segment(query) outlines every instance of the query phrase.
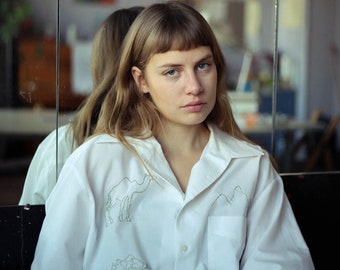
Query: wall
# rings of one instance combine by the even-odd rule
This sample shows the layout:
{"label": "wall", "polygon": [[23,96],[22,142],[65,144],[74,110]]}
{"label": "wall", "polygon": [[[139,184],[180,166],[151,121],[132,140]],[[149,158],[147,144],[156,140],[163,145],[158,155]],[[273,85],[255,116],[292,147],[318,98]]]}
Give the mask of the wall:
{"label": "wall", "polygon": [[[334,44],[336,52],[335,59],[333,59],[335,62],[335,70],[334,77],[335,79],[333,85],[337,94],[337,99],[334,101],[336,101],[335,108],[337,108],[339,114],[340,102],[340,16],[335,16],[335,20],[334,31],[335,34],[334,39]],[[335,1],[336,8],[334,10],[334,14],[340,14],[340,1]]]}
{"label": "wall", "polygon": [[[307,90],[308,100],[307,104],[309,113],[315,108],[319,107],[325,112],[331,115],[340,114],[340,84],[336,85],[335,78],[339,84],[340,76],[340,41],[340,19],[335,15],[340,13],[340,2],[337,0],[309,0],[310,15],[309,44],[308,64],[307,62],[308,71],[307,75],[308,79],[308,85]],[[338,54],[336,59],[331,53],[331,46],[335,44]],[[338,140],[337,139],[338,150],[340,147],[340,126],[338,126],[337,132]],[[337,62],[338,68],[336,71],[333,67],[333,61]]]}
{"label": "wall", "polygon": [[333,84],[333,76],[331,46],[335,40],[336,35],[335,28],[335,6],[338,1],[332,0],[312,0],[310,5],[310,18],[309,41],[308,74],[308,86],[307,91],[309,99],[308,106],[308,111],[310,112],[315,108],[319,107],[326,112],[333,114],[340,113],[339,108],[340,104],[338,102]]}
{"label": "wall", "polygon": [[[60,34],[64,40],[67,27],[71,25],[76,25],[79,39],[92,39],[93,35],[100,24],[110,13],[117,9],[138,5],[142,5],[144,6],[157,1],[153,0],[118,0],[113,4],[104,4],[82,3],[76,2],[76,0],[59,0],[60,4]],[[40,31],[45,32],[51,32],[55,33],[56,14],[57,0],[26,0],[32,4],[34,12],[33,16],[37,21],[40,26]]]}
{"label": "wall", "polygon": [[307,117],[308,113],[306,113],[306,103],[303,101],[307,99],[307,94],[305,90],[306,89],[307,79],[305,75],[307,72],[305,62],[308,56],[308,46],[307,42],[308,36],[308,27],[307,16],[305,8],[306,0],[298,0],[300,3],[299,8],[296,8],[296,1],[294,4],[292,0],[283,0],[279,2],[279,8],[280,12],[279,14],[278,45],[280,54],[289,58],[292,66],[290,73],[290,86],[296,90],[296,113],[298,117],[303,118]]}

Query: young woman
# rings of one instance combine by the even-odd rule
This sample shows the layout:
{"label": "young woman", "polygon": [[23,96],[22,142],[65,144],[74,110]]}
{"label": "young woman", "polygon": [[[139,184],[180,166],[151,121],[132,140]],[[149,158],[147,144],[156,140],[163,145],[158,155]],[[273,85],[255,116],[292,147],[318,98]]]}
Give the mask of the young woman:
{"label": "young woman", "polygon": [[[81,106],[75,117],[71,123],[63,126],[52,132],[41,142],[32,160],[27,173],[23,190],[19,203],[20,205],[29,204],[44,204],[51,191],[54,187],[58,176],[66,160],[74,150],[78,146],[84,142],[86,138],[93,134],[97,122],[100,108],[109,89],[100,89],[92,92]],[[96,33],[93,41],[92,60],[92,76],[94,87],[99,84],[106,72],[110,71],[110,76],[115,77],[120,51],[120,47],[127,32],[131,24],[144,7],[134,6],[136,7],[127,8],[114,11],[102,24]],[[56,149],[58,146],[58,159],[56,159]],[[58,141],[56,139],[58,132]]]}
{"label": "young woman", "polygon": [[116,80],[105,77],[97,88],[111,88],[103,104],[94,136],[81,145],[70,157],[63,168],[56,186],[46,203],[46,215],[37,246],[32,269],[244,269],[314,269],[309,251],[299,229],[284,191],[280,177],[272,165],[269,155],[261,148],[247,141],[236,124],[228,101],[225,86],[225,65],[223,56],[210,27],[200,14],[188,5],[174,1],[154,4],[143,10],[132,25],[124,43]]}

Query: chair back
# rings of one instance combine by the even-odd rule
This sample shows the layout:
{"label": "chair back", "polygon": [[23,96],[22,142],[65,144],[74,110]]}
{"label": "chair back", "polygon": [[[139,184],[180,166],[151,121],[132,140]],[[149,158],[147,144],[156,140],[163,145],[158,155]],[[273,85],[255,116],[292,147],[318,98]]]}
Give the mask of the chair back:
{"label": "chair back", "polygon": [[336,147],[335,142],[336,136],[336,130],[338,125],[340,121],[340,116],[336,115],[331,118],[326,128],[320,138],[314,150],[309,157],[305,166],[305,171],[308,172],[315,170],[316,165],[319,161],[323,162],[319,159],[323,158],[324,167],[323,168],[328,171],[334,170],[334,158]]}
{"label": "chair back", "polygon": [[0,209],[0,269],[12,270],[13,269],[29,270],[34,257],[35,250],[45,213],[45,205],[31,205],[24,206],[12,205],[10,206],[1,206]]}
{"label": "chair back", "polygon": [[340,172],[317,172],[319,173],[299,174],[291,174],[281,175],[286,193],[289,199],[297,221],[307,244],[310,250],[316,270],[333,269],[338,263],[338,249],[337,245],[340,238],[340,220],[338,216],[340,212],[340,206],[339,202],[340,194]]}

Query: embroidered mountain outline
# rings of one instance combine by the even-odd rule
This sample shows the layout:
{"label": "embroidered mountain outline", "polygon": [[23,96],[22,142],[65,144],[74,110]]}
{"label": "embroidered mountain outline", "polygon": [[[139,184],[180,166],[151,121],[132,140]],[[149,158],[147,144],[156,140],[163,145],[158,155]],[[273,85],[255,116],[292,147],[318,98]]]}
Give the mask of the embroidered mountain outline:
{"label": "embroidered mountain outline", "polygon": [[234,200],[237,194],[242,195],[249,201],[247,194],[245,193],[239,185],[238,185],[236,186],[235,186],[232,193],[230,197],[229,198],[226,194],[222,193],[214,200],[211,207],[213,207],[218,200],[224,200],[226,204],[227,205],[231,205]]}

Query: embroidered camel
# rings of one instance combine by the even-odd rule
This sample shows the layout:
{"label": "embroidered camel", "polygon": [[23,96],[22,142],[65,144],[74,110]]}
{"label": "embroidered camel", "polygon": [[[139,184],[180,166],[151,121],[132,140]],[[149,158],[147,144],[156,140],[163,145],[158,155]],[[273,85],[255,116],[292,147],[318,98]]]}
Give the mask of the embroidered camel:
{"label": "embroidered camel", "polygon": [[154,180],[152,176],[146,174],[141,181],[135,180],[125,177],[122,179],[115,185],[111,188],[107,196],[106,209],[106,225],[113,223],[113,219],[111,215],[111,209],[116,206],[120,207],[119,208],[119,212],[118,219],[121,223],[122,221],[131,222],[130,210],[133,197],[137,194],[146,191],[152,181]]}

